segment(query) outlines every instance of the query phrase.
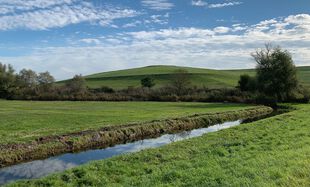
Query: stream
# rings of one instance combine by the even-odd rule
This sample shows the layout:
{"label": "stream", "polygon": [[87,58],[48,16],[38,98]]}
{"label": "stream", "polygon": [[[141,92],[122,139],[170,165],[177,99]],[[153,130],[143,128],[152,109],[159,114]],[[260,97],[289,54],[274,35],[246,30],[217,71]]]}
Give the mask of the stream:
{"label": "stream", "polygon": [[201,136],[207,133],[217,131],[239,125],[243,122],[239,119],[238,121],[228,122],[211,126],[207,128],[196,129],[175,134],[169,134],[163,135],[157,138],[141,140],[130,143],[123,144],[103,149],[99,149],[76,153],[69,153],[58,156],[52,157],[42,160],[37,160],[29,162],[23,163],[0,169],[0,186],[17,180],[24,179],[35,179],[43,177],[57,172],[61,172],[68,169],[87,163],[91,161],[100,160],[123,154],[128,153],[137,152],[146,149],[159,147],[170,143],[192,138]]}

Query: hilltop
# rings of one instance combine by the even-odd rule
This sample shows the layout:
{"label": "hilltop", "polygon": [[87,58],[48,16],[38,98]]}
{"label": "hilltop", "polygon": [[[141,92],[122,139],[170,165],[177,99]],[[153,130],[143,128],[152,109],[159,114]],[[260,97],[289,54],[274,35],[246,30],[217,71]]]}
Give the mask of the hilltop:
{"label": "hilltop", "polygon": [[[229,70],[218,70],[198,68],[189,67],[173,66],[155,65],[157,66],[149,66],[145,67],[122,70],[99,73],[86,76],[85,77],[88,86],[92,88],[97,88],[103,86],[107,86],[116,89],[120,89],[130,87],[128,86],[139,87],[140,85],[140,80],[145,77],[148,76],[152,77],[155,80],[157,88],[168,84],[172,78],[173,74],[176,70],[182,69],[188,71],[190,75],[192,84],[199,87],[205,86],[211,88],[221,88],[226,87],[231,88],[236,86],[240,75],[243,74],[255,75],[255,69]],[[298,67],[298,77],[301,83],[306,86],[310,88],[310,66],[305,66],[303,67]],[[67,80],[59,82],[63,83]]]}

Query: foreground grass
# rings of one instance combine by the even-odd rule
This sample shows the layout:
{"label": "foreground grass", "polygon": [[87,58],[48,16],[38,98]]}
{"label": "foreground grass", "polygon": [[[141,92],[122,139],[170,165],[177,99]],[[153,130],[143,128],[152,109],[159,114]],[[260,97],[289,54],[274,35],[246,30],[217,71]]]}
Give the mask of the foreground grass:
{"label": "foreground grass", "polygon": [[18,101],[2,101],[0,103],[0,144],[17,143],[34,140],[36,138],[49,135],[57,135],[91,129],[96,129],[108,125],[121,125],[129,123],[146,121],[184,116],[201,113],[227,111],[242,109],[249,107],[245,105],[235,104],[196,103],[167,103],[145,102],[40,102]]}
{"label": "foreground grass", "polygon": [[243,124],[237,127],[220,131],[219,132],[207,134],[201,137],[171,144],[161,148],[142,151],[138,153],[120,156],[114,158],[101,161],[97,161],[77,168],[39,180],[26,181],[13,184],[10,186],[124,186],[280,186],[310,186],[310,119],[308,115],[310,111],[310,105],[298,105],[296,111],[267,119],[248,124]]}

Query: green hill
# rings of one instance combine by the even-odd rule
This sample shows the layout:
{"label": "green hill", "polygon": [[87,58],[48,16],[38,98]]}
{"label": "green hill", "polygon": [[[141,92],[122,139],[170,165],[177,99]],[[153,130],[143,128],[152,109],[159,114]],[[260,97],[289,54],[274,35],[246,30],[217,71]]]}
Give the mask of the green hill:
{"label": "green hill", "polygon": [[[211,88],[236,87],[240,74],[245,74],[254,75],[255,73],[254,69],[234,70],[215,70],[199,68],[184,67],[174,66],[149,66],[145,67],[123,70],[100,73],[86,76],[87,85],[92,88],[97,88],[103,86],[107,86],[112,88],[117,89],[127,88],[128,86],[139,87],[140,85],[140,80],[145,77],[148,76],[152,77],[155,81],[157,88],[165,85],[169,84],[174,72],[177,70],[182,69],[186,70],[189,72],[192,84],[199,87],[205,86]],[[310,67],[298,67],[298,76],[302,84],[307,85],[305,86],[310,87]],[[59,83],[66,82],[63,81]]]}

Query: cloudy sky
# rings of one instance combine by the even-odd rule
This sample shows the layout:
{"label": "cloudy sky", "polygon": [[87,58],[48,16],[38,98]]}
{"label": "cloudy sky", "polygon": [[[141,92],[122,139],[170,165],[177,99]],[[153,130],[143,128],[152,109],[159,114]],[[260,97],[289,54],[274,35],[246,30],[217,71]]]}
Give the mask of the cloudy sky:
{"label": "cloudy sky", "polygon": [[77,74],[85,75],[98,72],[160,64],[188,66],[219,69],[242,68],[253,68],[255,64],[249,54],[269,42],[289,50],[293,55],[296,65],[310,65],[310,0],[180,0],[0,0],[0,62],[12,64],[18,70],[28,67],[37,71],[50,71],[58,80],[67,78]]}

